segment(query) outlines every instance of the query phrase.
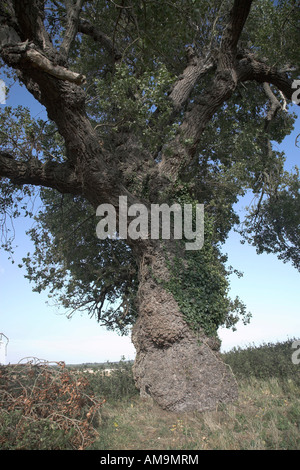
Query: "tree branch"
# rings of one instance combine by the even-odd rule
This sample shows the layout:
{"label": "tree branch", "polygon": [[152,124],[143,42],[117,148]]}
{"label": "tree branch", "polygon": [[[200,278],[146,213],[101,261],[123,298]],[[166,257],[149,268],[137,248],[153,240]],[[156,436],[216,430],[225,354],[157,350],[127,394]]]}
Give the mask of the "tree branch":
{"label": "tree branch", "polygon": [[22,41],[26,41],[27,40],[32,41],[42,50],[48,50],[53,49],[52,43],[48,33],[45,28],[43,21],[44,17],[44,0],[24,0],[21,2],[18,0],[10,0],[2,3],[6,3],[10,4],[10,10],[12,3],[16,17]]}
{"label": "tree branch", "polygon": [[62,193],[81,194],[81,184],[73,171],[68,164],[53,162],[42,163],[37,159],[31,159],[27,161],[21,161],[15,160],[13,156],[6,151],[0,150],[0,178],[2,177],[9,178],[12,183],[20,185],[29,184],[36,186],[40,186],[49,187],[57,190]]}
{"label": "tree branch", "polygon": [[[234,69],[237,44],[245,23],[250,11],[251,5],[253,0],[235,0],[230,13],[230,18],[223,34],[218,61],[218,68],[224,70],[231,69],[233,74]],[[175,84],[172,91],[169,96],[176,110],[179,110],[186,101],[198,80],[214,66],[211,52],[204,58],[196,55],[189,46],[188,51],[188,65],[179,79]]]}
{"label": "tree branch", "polygon": [[[230,12],[230,18],[228,23],[224,31],[221,43],[221,55],[228,55],[228,52],[235,53],[239,38],[242,32],[246,21],[250,12],[251,5],[254,0],[235,0],[232,8]],[[235,60],[235,55],[232,59]]]}
{"label": "tree branch", "polygon": [[[75,85],[82,82],[83,77],[57,64],[54,60],[60,57],[56,50],[53,55],[42,50],[32,41],[27,41],[17,23],[12,29],[18,33],[12,42],[2,44],[1,54],[4,61],[11,67],[16,69],[20,78],[30,92],[46,107],[49,119],[56,123],[59,132],[65,141],[67,163],[48,162],[44,164],[35,158],[30,158],[26,161],[16,160],[5,150],[0,151],[0,176],[9,178],[14,184],[28,184],[45,186],[54,188],[63,193],[83,194],[96,208],[101,202],[109,202],[117,208],[119,203],[119,195],[127,195],[129,203],[139,202],[124,186],[118,177],[118,173],[108,152],[101,148],[98,135],[94,131],[85,109],[85,94],[82,88]],[[0,13],[0,25],[10,24],[14,14],[12,7],[9,18],[4,23]],[[45,0],[32,0],[33,6],[37,2],[42,2]],[[7,0],[11,5],[18,0]],[[11,38],[13,32],[5,30]],[[29,9],[30,5],[29,0],[25,0]],[[82,3],[78,0],[77,7]],[[66,50],[69,44],[65,42]],[[1,40],[1,26],[0,28],[0,42]]]}
{"label": "tree branch", "polygon": [[85,82],[85,77],[84,75],[73,72],[66,68],[58,65],[54,65],[48,58],[39,52],[31,48],[26,51],[25,56],[29,59],[33,66],[59,79],[64,80],[75,83],[79,85]]}
{"label": "tree branch", "polygon": [[[229,99],[237,86],[238,80],[236,69],[237,44],[250,11],[251,5],[253,0],[234,0],[233,6],[230,12],[229,19],[224,31],[217,61],[216,71],[210,87],[199,97],[195,99],[192,108],[186,113],[183,121],[180,127],[180,133],[175,138],[172,144],[173,155],[172,158],[163,156],[160,166],[160,174],[169,175],[172,179],[177,177],[181,168],[189,165],[196,153],[201,136],[207,124],[215,113],[225,101]],[[214,64],[209,64],[210,68]],[[195,72],[193,76],[198,76]]]}
{"label": "tree branch", "polygon": [[202,58],[194,56],[193,57],[189,56],[189,62],[187,66],[178,80],[175,84],[169,96],[170,100],[171,100],[175,110],[179,110],[185,103],[189,97],[197,81],[213,67],[214,63],[211,57]]}
{"label": "tree branch", "polygon": [[75,4],[72,0],[66,0],[67,19],[68,18],[67,22],[66,31],[60,49],[60,56],[65,63],[69,54],[70,48],[78,31],[79,15],[81,11],[84,0],[76,0]]}
{"label": "tree branch", "polygon": [[27,41],[19,43],[2,45],[1,53],[4,59],[7,59],[8,62],[14,62],[15,65],[22,61],[27,60],[31,65],[39,70],[59,79],[71,82],[79,85],[85,82],[85,76],[71,71],[68,69],[59,65],[55,65],[43,54],[34,48],[34,46]]}
{"label": "tree branch", "polygon": [[283,108],[272,91],[269,84],[265,82],[263,84],[264,91],[270,101],[270,107],[267,113],[265,121],[264,130],[267,132],[269,128],[270,124],[272,120],[276,115],[278,110]]}
{"label": "tree branch", "polygon": [[78,30],[79,32],[89,36],[96,42],[99,42],[109,53],[113,55],[115,61],[119,61],[122,56],[121,52],[115,48],[113,40],[108,36],[97,28],[92,25],[86,20],[80,20],[78,24]]}
{"label": "tree branch", "polygon": [[245,52],[247,53],[243,53],[243,57],[239,56],[240,60],[237,66],[237,77],[240,82],[251,80],[257,81],[258,83],[262,83],[266,82],[275,86],[282,92],[287,99],[291,100],[294,90],[292,87],[293,80],[289,78],[287,74],[283,72],[278,70],[262,61],[258,60],[253,54]]}

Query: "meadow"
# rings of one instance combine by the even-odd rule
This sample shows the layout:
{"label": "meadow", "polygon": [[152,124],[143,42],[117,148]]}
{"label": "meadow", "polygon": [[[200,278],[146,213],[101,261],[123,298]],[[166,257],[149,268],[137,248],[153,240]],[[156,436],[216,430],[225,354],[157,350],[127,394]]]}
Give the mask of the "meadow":
{"label": "meadow", "polygon": [[[164,411],[151,401],[141,399],[134,385],[132,374],[132,363],[123,361],[117,364],[99,364],[68,367],[64,363],[48,364],[33,363],[20,366],[0,366],[0,449],[37,449],[136,450],[300,450],[300,365],[292,362],[292,339],[282,343],[272,343],[248,347],[244,349],[236,348],[222,356],[224,360],[231,368],[239,385],[239,398],[235,403],[219,405],[216,410],[201,413],[195,412],[181,414]],[[105,367],[114,369],[109,376],[103,374]]]}

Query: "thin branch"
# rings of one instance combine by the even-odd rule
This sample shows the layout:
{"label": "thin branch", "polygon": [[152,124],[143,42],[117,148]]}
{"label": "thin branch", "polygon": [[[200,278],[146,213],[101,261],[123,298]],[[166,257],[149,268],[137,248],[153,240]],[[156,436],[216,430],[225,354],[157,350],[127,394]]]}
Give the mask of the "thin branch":
{"label": "thin branch", "polygon": [[109,1],[117,8],[124,9],[131,9],[134,7],[132,6],[128,6],[120,5],[116,3],[112,0]]}
{"label": "thin branch", "polygon": [[209,33],[211,38],[210,39],[208,47],[208,50],[211,50],[216,33],[216,26],[219,19],[221,15],[221,11],[224,3],[224,0],[222,0],[219,7],[218,11],[213,22],[212,27],[210,33]]}
{"label": "thin branch", "polygon": [[286,99],[284,95],[281,91],[280,89],[279,92],[279,93],[283,101],[282,110],[286,112],[287,112],[287,103]]}

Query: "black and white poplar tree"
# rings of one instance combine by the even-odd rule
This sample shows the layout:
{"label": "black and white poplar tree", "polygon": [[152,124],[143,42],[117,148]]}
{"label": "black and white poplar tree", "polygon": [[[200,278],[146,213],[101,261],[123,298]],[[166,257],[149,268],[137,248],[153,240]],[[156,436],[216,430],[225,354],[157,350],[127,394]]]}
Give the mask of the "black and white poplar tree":
{"label": "black and white poplar tree", "polygon": [[[0,170],[3,225],[8,214],[16,217],[30,195],[38,191],[42,205],[30,234],[36,251],[24,257],[29,279],[35,282],[35,290],[47,289],[70,311],[85,309],[108,327],[125,332],[132,327],[132,337],[137,353],[133,374],[142,396],[151,396],[163,408],[176,411],[213,409],[218,402],[229,402],[238,395],[235,380],[220,358],[217,331],[220,325],[233,326],[240,317],[248,318],[241,300],[228,298],[229,272],[220,249],[231,229],[240,223],[233,204],[248,191],[253,191],[256,201],[240,231],[261,252],[273,252],[299,269],[299,225],[300,217],[299,174],[297,169],[289,175],[284,168],[284,155],[274,150],[272,143],[281,141],[292,130],[295,118],[290,111],[292,99],[298,96],[295,85],[299,72],[299,3],[295,0],[158,0],[2,0],[0,7],[0,46],[3,70],[22,84],[47,109],[48,121],[34,120],[27,109],[3,107],[1,111]],[[187,252],[177,240],[126,239],[101,240],[96,237],[96,208],[103,203],[112,204],[119,215],[119,196],[126,196],[128,204],[205,204],[205,243],[201,250]]]}

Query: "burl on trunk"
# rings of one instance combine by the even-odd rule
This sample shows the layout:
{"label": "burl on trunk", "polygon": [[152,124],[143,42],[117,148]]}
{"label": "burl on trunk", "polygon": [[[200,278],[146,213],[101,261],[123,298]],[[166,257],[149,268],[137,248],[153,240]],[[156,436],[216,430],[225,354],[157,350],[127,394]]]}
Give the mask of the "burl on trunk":
{"label": "burl on trunk", "polygon": [[140,283],[138,296],[139,312],[139,317],[133,329],[132,338],[137,353],[134,368],[134,377],[141,396],[145,398],[150,397],[164,409],[177,412],[192,411],[202,411],[214,409],[220,403],[233,402],[238,396],[238,386],[229,368],[225,365],[220,356],[219,349],[219,342],[215,339],[207,336],[202,332],[193,332],[184,319],[172,294],[154,280],[158,278],[165,278],[169,275],[163,252],[159,253],[152,245],[142,256],[139,269]]}

